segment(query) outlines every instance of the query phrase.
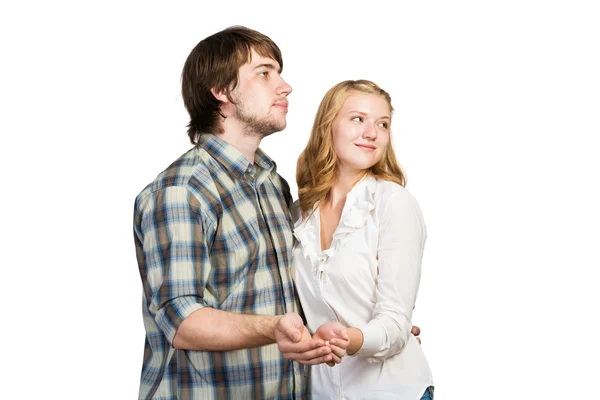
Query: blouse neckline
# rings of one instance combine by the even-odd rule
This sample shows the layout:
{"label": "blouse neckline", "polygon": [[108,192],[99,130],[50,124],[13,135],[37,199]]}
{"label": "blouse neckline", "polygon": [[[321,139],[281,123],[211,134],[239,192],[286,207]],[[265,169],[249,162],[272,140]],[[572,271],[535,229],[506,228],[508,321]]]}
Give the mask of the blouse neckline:
{"label": "blouse neckline", "polygon": [[367,177],[358,182],[347,195],[340,221],[334,232],[331,244],[329,248],[322,251],[320,243],[320,214],[317,203],[313,212],[305,222],[301,216],[296,222],[294,228],[294,234],[300,244],[304,257],[310,260],[314,271],[319,263],[327,261],[328,258],[334,256],[347,240],[352,233],[365,225],[369,215],[375,207],[375,202],[374,197],[376,186],[376,179],[368,175]]}

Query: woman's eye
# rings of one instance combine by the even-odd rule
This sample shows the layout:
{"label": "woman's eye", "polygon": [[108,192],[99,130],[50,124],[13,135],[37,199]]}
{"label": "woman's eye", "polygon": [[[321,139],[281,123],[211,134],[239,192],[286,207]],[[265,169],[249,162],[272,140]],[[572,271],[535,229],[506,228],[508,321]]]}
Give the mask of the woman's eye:
{"label": "woman's eye", "polygon": [[357,117],[354,117],[350,120],[354,121],[361,122],[363,121],[363,118],[359,116],[355,116]]}

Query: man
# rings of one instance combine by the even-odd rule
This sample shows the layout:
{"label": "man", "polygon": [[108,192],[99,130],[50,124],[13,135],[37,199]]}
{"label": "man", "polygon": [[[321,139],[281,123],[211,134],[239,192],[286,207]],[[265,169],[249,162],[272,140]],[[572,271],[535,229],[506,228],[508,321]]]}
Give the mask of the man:
{"label": "man", "polygon": [[[143,285],[143,308],[146,341],[139,397],[144,399],[279,398],[301,398],[307,395],[301,364],[340,363],[348,341],[341,325],[330,324],[319,336],[311,337],[298,314],[299,307],[289,269],[293,237],[289,209],[291,198],[288,183],[276,173],[275,164],[258,147],[262,138],[285,128],[289,94],[293,90],[280,76],[283,65],[280,50],[268,37],[244,27],[232,27],[202,40],[188,57],[182,75],[182,94],[190,119],[188,134],[195,147],[180,157],[140,193],[135,201],[134,228],[137,257]],[[338,338],[341,352],[335,353],[322,339],[328,340],[325,331]]]}

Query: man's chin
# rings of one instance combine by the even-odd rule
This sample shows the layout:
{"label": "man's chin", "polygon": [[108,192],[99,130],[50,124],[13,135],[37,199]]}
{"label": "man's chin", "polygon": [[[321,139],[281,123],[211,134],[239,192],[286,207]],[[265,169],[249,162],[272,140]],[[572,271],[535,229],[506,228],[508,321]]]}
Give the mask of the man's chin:
{"label": "man's chin", "polygon": [[262,134],[262,136],[263,138],[271,135],[274,133],[282,131],[286,128],[286,123],[284,123],[276,126],[272,126],[271,129],[267,130],[265,130]]}

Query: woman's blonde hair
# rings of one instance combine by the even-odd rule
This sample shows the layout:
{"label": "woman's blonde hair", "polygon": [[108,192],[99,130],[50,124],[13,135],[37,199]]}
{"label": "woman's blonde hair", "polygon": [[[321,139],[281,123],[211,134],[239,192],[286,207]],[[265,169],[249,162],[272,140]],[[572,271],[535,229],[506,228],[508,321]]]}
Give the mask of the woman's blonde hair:
{"label": "woman's blonde hair", "polygon": [[[393,112],[390,94],[373,82],[366,80],[348,80],[337,84],[326,93],[317,111],[309,140],[306,147],[298,158],[296,177],[299,193],[298,192],[300,206],[303,216],[307,215],[313,208],[316,203],[329,197],[336,176],[337,158],[332,139],[332,128],[333,122],[346,100],[353,91],[380,96],[386,100],[390,107],[390,113]],[[376,178],[395,182],[402,186],[406,185],[406,179],[397,160],[390,136],[390,140],[381,159],[366,171],[367,174]]]}

